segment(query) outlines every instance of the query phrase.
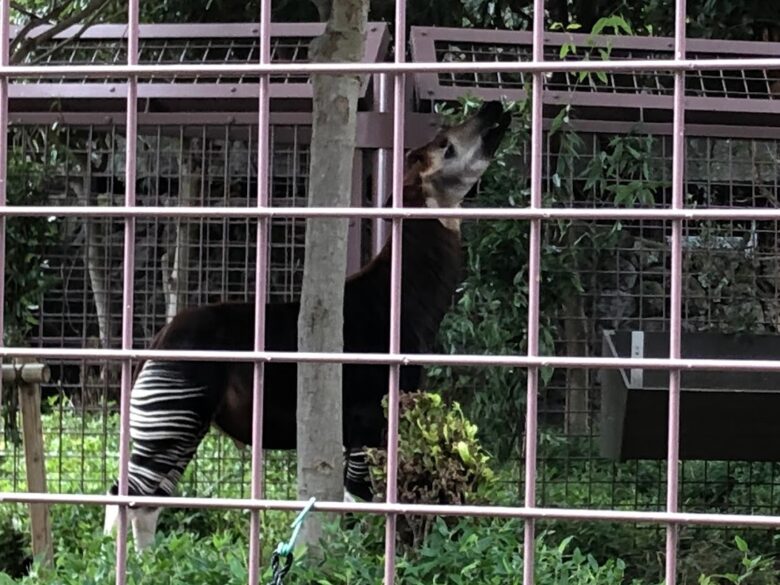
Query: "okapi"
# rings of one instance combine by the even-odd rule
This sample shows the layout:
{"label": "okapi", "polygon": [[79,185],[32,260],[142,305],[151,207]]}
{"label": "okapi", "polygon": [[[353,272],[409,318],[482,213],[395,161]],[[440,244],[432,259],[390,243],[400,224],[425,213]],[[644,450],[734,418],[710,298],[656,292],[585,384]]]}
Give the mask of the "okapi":
{"label": "okapi", "polygon": [[[132,450],[129,465],[129,495],[170,496],[211,424],[240,444],[251,445],[253,364],[249,363],[147,360],[141,367],[131,392],[130,423]],[[432,350],[440,323],[449,308],[461,275],[461,243],[459,219],[405,219],[402,226],[401,352],[424,353]],[[458,126],[442,129],[430,143],[407,154],[403,190],[404,207],[457,208],[488,167],[512,118],[497,101],[484,105],[477,114]],[[346,455],[345,482],[348,492],[369,498],[371,494],[363,448],[381,446],[385,424],[381,402],[388,389],[388,365],[343,364],[343,430]],[[346,279],[344,303],[344,351],[358,353],[388,353],[390,332],[390,242],[360,271]],[[253,349],[254,303],[225,302],[184,310],[158,332],[151,345],[152,349],[245,351]],[[291,450],[296,448],[296,363],[265,363],[263,448]],[[297,351],[298,303],[268,304],[264,345],[270,351]],[[130,514],[136,548],[141,551],[153,542],[159,509],[132,508]],[[420,366],[401,367],[400,390],[417,391],[421,375]],[[106,534],[113,528],[117,508],[106,509]],[[109,493],[117,494],[116,482]]]}

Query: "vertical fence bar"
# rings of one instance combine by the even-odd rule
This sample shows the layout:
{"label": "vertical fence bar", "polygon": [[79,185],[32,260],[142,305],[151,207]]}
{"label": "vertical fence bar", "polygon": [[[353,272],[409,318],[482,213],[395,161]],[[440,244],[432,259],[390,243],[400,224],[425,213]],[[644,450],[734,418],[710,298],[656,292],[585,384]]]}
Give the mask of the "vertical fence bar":
{"label": "vertical fence bar", "polygon": [[[538,355],[540,304],[539,298],[540,292],[541,220],[535,219],[530,222],[529,266],[528,283],[528,318],[527,349],[528,355],[532,357]],[[525,492],[524,503],[526,507],[533,508],[536,504],[537,426],[538,367],[530,367],[527,372],[527,400],[526,413]],[[533,76],[531,122],[531,188],[530,207],[539,209],[542,205],[542,151],[543,145],[542,106],[544,75],[536,72]],[[535,524],[533,520],[527,519],[524,526],[524,566],[523,581],[524,585],[534,585]],[[533,62],[543,61],[544,0],[534,0],[533,41]]]}
{"label": "vertical fence bar", "polygon": [[[394,100],[393,106],[392,195],[392,207],[397,208],[403,205],[404,148],[405,141],[404,128],[406,79],[403,74],[395,73],[393,77]],[[389,371],[387,488],[386,503],[397,503],[398,430],[400,366],[391,364]],[[400,328],[402,268],[402,219],[394,218],[392,222],[391,274],[390,285],[390,329],[389,352],[394,353],[400,352]],[[385,548],[384,585],[393,585],[395,581],[395,565],[396,515],[388,514],[386,521]],[[406,61],[406,0],[396,0],[395,17],[394,62],[397,64]]]}
{"label": "vertical fence bar", "polygon": [[[386,148],[379,148],[376,153],[375,160],[375,207],[384,207],[387,197],[388,171],[388,153]],[[372,256],[378,254],[384,244],[386,237],[386,231],[384,221],[378,218],[373,220],[372,241]],[[388,75],[383,73],[376,76],[375,79],[378,83],[378,111],[385,114],[388,110],[389,97],[388,92]]]}
{"label": "vertical fence bar", "polygon": [[[672,200],[672,209],[682,209],[684,202],[685,144],[685,81],[684,72],[680,71],[674,73]],[[678,508],[679,470],[680,370],[669,370],[668,441],[667,466],[667,511],[676,512]],[[671,255],[670,312],[670,358],[681,358],[682,259],[682,238],[683,220],[672,220]],[[679,527],[670,523],[666,529],[666,552],[665,585],[675,585],[677,573],[677,554]],[[686,0],[675,0],[675,60],[684,59],[686,50]]]}
{"label": "vertical fence bar", "polygon": [[[126,216],[124,229],[122,319],[122,349],[131,349],[133,342],[133,311],[135,248],[135,218]],[[136,202],[137,90],[137,77],[131,75],[127,81],[125,166],[125,206],[135,206]],[[119,495],[127,495],[128,485],[130,396],[131,388],[132,360],[122,360],[121,371],[119,471],[118,491]],[[126,578],[127,540],[127,506],[120,506],[118,520],[116,578],[116,585],[124,585]],[[139,10],[139,0],[129,0],[128,9],[127,64],[134,65],[138,64]]]}
{"label": "vertical fence bar", "polygon": [[[264,363],[255,362],[253,366],[253,410],[252,414],[251,495],[252,499],[261,499],[263,495],[263,455],[262,451],[263,417]],[[257,163],[257,207],[267,207],[269,203],[268,184],[268,170],[270,158],[269,141],[269,75],[261,75],[259,81]],[[263,351],[265,347],[265,327],[267,280],[267,250],[268,218],[258,218],[257,223],[255,282],[255,316],[254,347],[255,351]],[[260,529],[260,512],[253,509],[250,513],[249,585],[255,585],[259,582],[261,550]],[[270,36],[271,0],[261,0],[259,36],[260,54],[259,58],[260,64],[270,64]]]}
{"label": "vertical fence bar", "polygon": [[[0,81],[0,140],[3,140],[0,144],[0,207],[7,205],[7,154],[9,146],[8,127],[8,91],[9,81],[7,77],[3,77]],[[6,218],[4,214],[0,219],[0,347],[4,346],[5,269],[6,249]],[[0,65],[4,67],[9,65],[10,24],[10,0],[0,0]],[[0,405],[2,405],[2,380],[0,376]]]}

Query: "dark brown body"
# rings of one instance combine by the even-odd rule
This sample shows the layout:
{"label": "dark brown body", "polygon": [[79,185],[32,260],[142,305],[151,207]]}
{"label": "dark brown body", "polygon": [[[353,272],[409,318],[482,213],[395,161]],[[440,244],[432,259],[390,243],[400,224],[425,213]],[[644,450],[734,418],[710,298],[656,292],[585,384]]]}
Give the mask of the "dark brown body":
{"label": "dark brown body", "polygon": [[[406,353],[432,352],[439,325],[451,303],[461,272],[460,233],[444,227],[437,219],[404,221],[401,302],[401,352]],[[390,248],[389,243],[370,264],[346,280],[344,308],[344,352],[388,353],[390,326]],[[156,349],[195,349],[249,351],[253,348],[254,303],[224,303],[199,307],[181,312],[158,335],[151,346]],[[211,411],[202,413],[227,434],[243,444],[251,444],[252,382],[252,363],[188,362],[184,370],[194,383],[208,384],[210,400],[202,407]],[[346,447],[379,446],[385,425],[380,399],[388,392],[388,366],[345,364],[343,374],[344,438]],[[296,363],[272,363],[265,364],[263,446],[270,449],[294,449],[296,441]],[[265,345],[268,351],[297,351],[298,303],[267,304]],[[401,390],[418,390],[420,367],[401,367]]]}
{"label": "dark brown body", "polygon": [[[451,304],[461,273],[460,231],[458,219],[412,219],[402,222],[402,275],[400,328],[402,353],[431,353],[440,323]],[[486,103],[478,113],[460,125],[442,130],[430,143],[408,154],[406,161],[403,197],[404,207],[458,207],[487,168],[512,119],[499,102]],[[389,241],[375,259],[345,282],[344,315],[344,351],[351,353],[388,353],[390,333],[390,245]],[[181,371],[195,385],[207,385],[206,398],[194,406],[204,420],[209,420],[237,441],[251,445],[252,411],[252,364],[246,363],[212,362],[182,362]],[[187,310],[176,316],[155,338],[152,348],[249,351],[253,348],[254,303],[222,303]],[[388,365],[343,364],[343,405],[344,443],[348,449],[380,446],[385,425],[381,402],[388,390]],[[265,364],[263,446],[272,449],[295,449],[296,443],[297,364],[272,362]],[[270,351],[297,351],[298,303],[266,305],[265,348]],[[401,367],[400,390],[419,390],[421,367]]]}

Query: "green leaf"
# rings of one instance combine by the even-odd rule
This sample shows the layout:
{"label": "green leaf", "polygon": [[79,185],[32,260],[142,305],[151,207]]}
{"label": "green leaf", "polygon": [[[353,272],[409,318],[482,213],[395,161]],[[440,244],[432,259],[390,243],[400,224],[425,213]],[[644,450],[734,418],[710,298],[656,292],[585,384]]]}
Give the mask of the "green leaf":
{"label": "green leaf", "polygon": [[749,550],[749,548],[747,542],[739,536],[737,534],[735,537],[735,542],[737,547],[740,552],[745,553]]}
{"label": "green leaf", "polygon": [[468,445],[463,441],[459,441],[456,445],[456,449],[461,459],[464,463],[469,464],[473,462],[473,459],[470,454]]}

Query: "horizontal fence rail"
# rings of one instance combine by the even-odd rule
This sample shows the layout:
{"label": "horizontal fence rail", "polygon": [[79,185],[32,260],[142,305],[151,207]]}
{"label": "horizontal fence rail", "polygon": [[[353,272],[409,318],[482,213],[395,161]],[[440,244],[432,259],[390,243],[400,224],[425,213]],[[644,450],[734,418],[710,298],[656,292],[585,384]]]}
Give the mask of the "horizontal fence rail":
{"label": "horizontal fence rail", "polygon": [[[426,516],[471,517],[488,517],[545,520],[592,521],[701,526],[743,526],[769,528],[780,527],[780,516],[700,513],[681,513],[559,508],[458,505],[450,505],[324,502],[317,501],[312,509],[316,511],[347,514],[360,513],[376,515],[403,514]],[[195,508],[299,511],[308,505],[308,501],[225,498],[167,497],[143,497],[55,494],[22,492],[18,493],[0,493],[0,503],[33,503],[64,504],[146,506],[173,508]]]}
{"label": "horizontal fence rail", "polygon": [[0,216],[11,217],[83,217],[124,218],[128,217],[255,218],[313,218],[317,217],[426,219],[443,218],[511,220],[558,219],[589,220],[638,220],[642,219],[703,221],[712,220],[736,220],[767,221],[780,220],[780,208],[684,208],[680,209],[658,208],[641,209],[637,208],[538,208],[534,207],[516,208],[454,208],[442,209],[420,208],[306,207],[206,207],[48,206],[0,206]]}
{"label": "horizontal fence rail", "polygon": [[780,372],[780,360],[754,360],[679,358],[625,358],[500,355],[367,353],[332,353],[253,351],[162,350],[142,349],[90,349],[1,347],[0,355],[4,357],[35,357],[68,360],[87,358],[113,361],[162,359],[176,361],[265,362],[292,363],[296,362],[401,365],[435,365],[483,367],[487,366],[533,368],[540,367],[597,369],[627,369],[713,371]]}
{"label": "horizontal fence rail", "polygon": [[162,65],[114,65],[0,66],[0,78],[42,78],[57,77],[80,78],[129,77],[145,78],[156,77],[217,77],[228,74],[239,75],[307,74],[368,74],[391,73],[397,74],[498,72],[502,73],[607,72],[639,71],[656,72],[683,72],[688,71],[760,69],[780,70],[780,58],[731,58],[727,59],[639,60],[634,61],[614,60],[592,61],[498,62],[458,63],[421,62],[385,63],[292,63],[288,64]]}

